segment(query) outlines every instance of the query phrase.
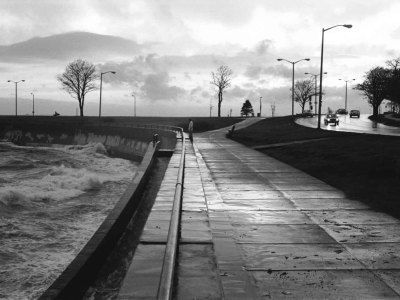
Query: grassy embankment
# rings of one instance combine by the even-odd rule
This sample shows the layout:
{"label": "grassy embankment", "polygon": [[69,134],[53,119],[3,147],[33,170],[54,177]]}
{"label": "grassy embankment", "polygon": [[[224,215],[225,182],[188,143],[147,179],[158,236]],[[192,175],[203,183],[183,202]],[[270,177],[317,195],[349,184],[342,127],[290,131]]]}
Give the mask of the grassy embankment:
{"label": "grassy embankment", "polygon": [[252,126],[236,132],[234,139],[248,146],[264,145],[310,139],[329,138],[306,143],[287,145],[278,147],[268,148],[261,151],[324,181],[333,186],[345,192],[348,198],[362,201],[376,209],[400,218],[400,137],[359,134],[326,131],[303,127],[294,123],[292,117],[279,117],[264,120]]}
{"label": "grassy embankment", "polygon": [[[157,124],[181,127],[185,130],[187,130],[189,117],[103,117],[99,119],[98,117],[87,117],[65,116],[60,116],[56,117],[50,116],[18,116],[17,118],[14,116],[0,116],[0,127],[2,124],[25,123],[61,124],[74,126],[75,127],[81,125],[110,126],[144,124]],[[194,124],[194,132],[202,132],[230,126],[242,120],[242,118],[223,118],[211,117],[213,118],[205,117],[192,117]]]}

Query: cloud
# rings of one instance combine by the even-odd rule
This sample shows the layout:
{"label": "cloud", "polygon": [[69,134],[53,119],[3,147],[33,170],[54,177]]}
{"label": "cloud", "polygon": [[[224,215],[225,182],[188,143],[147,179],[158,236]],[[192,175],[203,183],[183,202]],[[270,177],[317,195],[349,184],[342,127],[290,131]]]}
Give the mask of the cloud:
{"label": "cloud", "polygon": [[244,89],[236,85],[231,89],[229,89],[226,91],[226,95],[230,97],[237,98],[242,98],[247,96],[248,95],[250,90]]}
{"label": "cloud", "polygon": [[115,36],[103,35],[85,32],[72,32],[63,34],[55,35],[44,37],[36,37],[26,41],[5,46],[0,46],[0,61],[28,62],[32,64],[32,60],[37,59],[45,60],[49,59],[64,60],[80,58],[87,58],[92,60],[100,57],[102,58],[124,56],[140,53],[143,47],[135,42]]}
{"label": "cloud", "polygon": [[267,53],[270,48],[272,44],[272,41],[267,39],[260,41],[256,46],[255,51],[257,54],[257,55],[261,56],[267,54]]}
{"label": "cloud", "polygon": [[180,96],[184,95],[186,91],[183,89],[176,86],[170,86],[169,83],[170,78],[167,72],[163,72],[161,73],[156,73],[147,75],[141,88],[141,91],[145,94],[147,98],[155,101],[158,100],[176,100]]}

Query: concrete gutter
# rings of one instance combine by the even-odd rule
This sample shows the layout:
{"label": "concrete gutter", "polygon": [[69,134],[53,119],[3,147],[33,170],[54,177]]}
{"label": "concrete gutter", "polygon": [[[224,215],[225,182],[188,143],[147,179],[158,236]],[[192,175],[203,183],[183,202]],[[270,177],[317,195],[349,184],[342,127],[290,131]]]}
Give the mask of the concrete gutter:
{"label": "concrete gutter", "polygon": [[156,155],[158,145],[151,142],[148,147],[144,157],[132,181],[114,208],[85,246],[65,270],[47,290],[42,295],[39,300],[56,299],[80,299],[84,294],[88,285],[93,282],[97,273],[105,260],[116,244],[140,203],[142,193],[146,182],[149,175],[149,171]]}
{"label": "concrete gutter", "polygon": [[169,228],[167,242],[161,274],[158,292],[157,299],[162,300],[167,300],[172,299],[174,279],[175,268],[178,249],[179,236],[180,232],[179,230],[180,226],[181,215],[182,199],[184,179],[185,157],[185,140],[183,130],[181,128],[182,142],[182,147],[176,184],[175,189],[172,212]]}

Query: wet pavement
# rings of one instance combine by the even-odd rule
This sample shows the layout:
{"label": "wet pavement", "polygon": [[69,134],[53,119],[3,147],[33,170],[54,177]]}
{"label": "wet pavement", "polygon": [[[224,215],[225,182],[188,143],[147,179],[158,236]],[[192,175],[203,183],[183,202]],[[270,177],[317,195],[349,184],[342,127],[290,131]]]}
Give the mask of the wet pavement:
{"label": "wet pavement", "polygon": [[[344,193],[315,178],[259,152],[225,138],[226,129],[194,135],[194,144],[187,143],[182,222],[182,239],[180,244],[175,299],[400,299],[400,221],[383,213],[373,211],[360,202],[348,199]],[[160,267],[168,228],[168,216],[173,197],[170,191],[174,188],[179,157],[174,154],[136,254],[118,299],[155,299],[157,281],[156,272]]]}
{"label": "wet pavement", "polygon": [[[388,126],[380,123],[374,122],[368,119],[369,114],[361,114],[359,118],[352,118],[348,115],[339,115],[339,125],[335,125],[331,124],[325,125],[324,122],[324,115],[321,116],[321,129],[332,131],[338,131],[373,134],[386,135],[400,136],[400,128],[398,127]],[[315,116],[311,118],[300,118],[296,119],[296,123],[303,126],[314,128],[316,128],[318,123],[318,118],[319,117]]]}

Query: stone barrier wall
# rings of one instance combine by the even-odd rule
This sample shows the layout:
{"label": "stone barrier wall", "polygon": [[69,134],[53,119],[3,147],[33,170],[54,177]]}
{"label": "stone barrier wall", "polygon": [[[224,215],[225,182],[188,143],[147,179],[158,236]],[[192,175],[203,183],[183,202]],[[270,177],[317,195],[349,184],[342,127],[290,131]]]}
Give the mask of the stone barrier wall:
{"label": "stone barrier wall", "polygon": [[156,128],[151,128],[150,126],[142,127],[125,127],[111,125],[107,126],[95,126],[91,125],[77,126],[70,124],[62,124],[30,123],[25,122],[12,124],[0,123],[0,139],[6,140],[21,145],[49,145],[53,144],[72,145],[81,145],[91,143],[102,143],[106,148],[109,154],[112,156],[136,160],[140,161],[144,154],[150,141],[153,141],[153,136],[157,133],[160,149],[174,151],[176,143],[176,132],[172,131],[167,128],[163,129],[161,125]]}

